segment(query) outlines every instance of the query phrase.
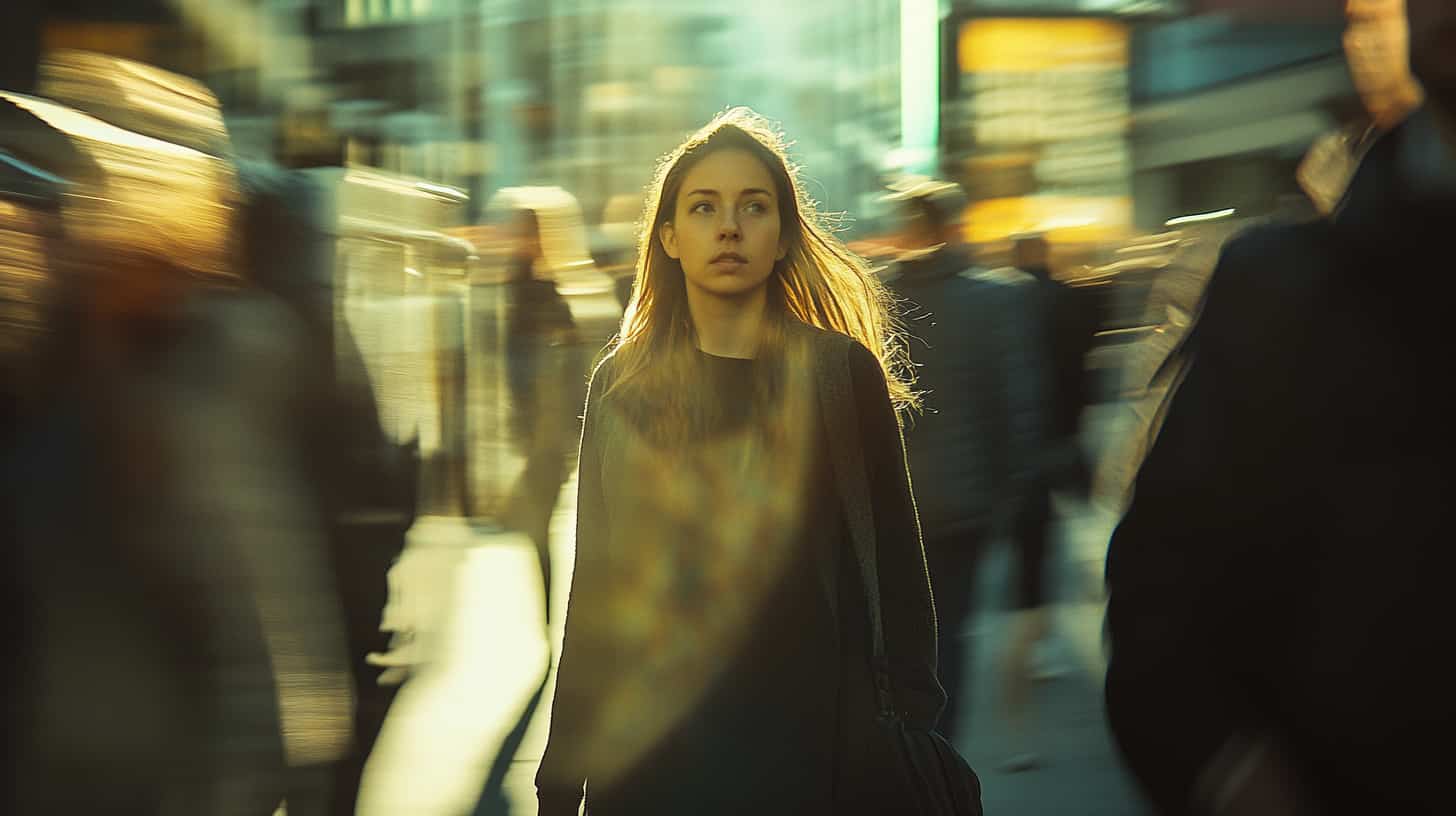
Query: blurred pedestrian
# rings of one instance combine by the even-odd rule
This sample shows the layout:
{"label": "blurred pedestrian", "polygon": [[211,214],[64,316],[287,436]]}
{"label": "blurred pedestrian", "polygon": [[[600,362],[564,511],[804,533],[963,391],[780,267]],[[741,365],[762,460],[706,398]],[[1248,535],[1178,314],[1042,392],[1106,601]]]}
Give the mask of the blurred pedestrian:
{"label": "blurred pedestrian", "polygon": [[[990,541],[1007,534],[1019,507],[1031,499],[1044,442],[1047,371],[1041,346],[1031,278],[1014,269],[979,269],[963,240],[961,215],[968,202],[958,184],[913,176],[896,182],[887,197],[902,209],[901,243],[905,252],[888,284],[903,301],[918,385],[924,391],[925,411],[906,430],[906,443],[940,623],[938,645],[940,678],[949,698],[940,731],[953,740],[966,734],[969,698],[970,625],[975,607],[978,566]],[[1019,551],[1015,605],[1022,609],[1040,601],[1043,552]]]}
{"label": "blurred pedestrian", "polygon": [[[1083,410],[1093,399],[1093,384],[1085,361],[1099,329],[1099,314],[1092,293],[1054,277],[1050,263],[1050,245],[1045,236],[1038,233],[1018,236],[1013,243],[1013,264],[1034,280],[1036,294],[1034,299],[1040,341],[1048,367],[1046,488],[1062,491],[1073,497],[1086,498],[1090,489],[1091,470],[1081,436]],[[1050,502],[1038,502],[1028,510],[1033,517],[1026,522],[1036,527],[1045,523],[1040,519],[1050,517]]]}
{"label": "blurred pedestrian", "polygon": [[[33,163],[58,175],[64,241],[51,242],[43,255],[50,293],[42,365],[3,468],[25,589],[15,740],[23,761],[16,789],[20,812],[268,814],[278,806],[297,771],[327,786],[316,771],[341,756],[349,744],[352,700],[339,617],[316,505],[310,500],[292,407],[305,377],[297,363],[303,343],[298,324],[276,300],[252,288],[233,255],[237,192],[220,113],[206,88],[153,67],[83,52],[55,52],[40,67],[36,96],[5,95],[6,101],[65,138],[53,140],[32,126],[19,144]],[[136,131],[92,117],[92,104]]]}
{"label": "blurred pedestrian", "polygon": [[523,469],[507,501],[504,518],[507,527],[524,532],[536,546],[543,583],[548,622],[551,614],[552,562],[549,537],[550,521],[568,472],[570,449],[576,439],[574,418],[581,402],[576,398],[586,377],[579,333],[570,307],[559,291],[544,260],[540,216],[524,198],[508,216],[513,248],[508,263],[505,353],[512,436],[524,459]]}
{"label": "blurred pedestrian", "polygon": [[[898,773],[906,744],[929,750],[944,697],[935,676],[935,618],[895,408],[913,402],[881,285],[869,269],[821,226],[787,163],[781,137],[757,115],[740,107],[719,116],[666,157],[651,188],[635,294],[618,338],[592,377],[581,446],[575,567],[548,742],[537,778],[542,816],[575,814],[584,796],[592,814],[913,813],[923,786]],[[956,778],[964,795],[973,774]]]}
{"label": "blurred pedestrian", "polygon": [[1456,569],[1450,548],[1454,402],[1437,384],[1449,365],[1449,305],[1420,273],[1448,252],[1456,198],[1456,16],[1415,37],[1417,70],[1426,101],[1413,111],[1404,91],[1393,100],[1380,94],[1407,81],[1404,26],[1385,18],[1372,26],[1351,3],[1352,62],[1378,53],[1381,70],[1352,70],[1378,124],[1375,137],[1331,214],[1316,221],[1255,227],[1227,243],[1207,290],[1201,317],[1186,341],[1191,362],[1138,479],[1130,509],[1113,537],[1108,559],[1110,661],[1106,689],[1108,716],[1120,749],[1159,812],[1174,814],[1438,814],[1451,810],[1444,745],[1456,724],[1448,677],[1431,669],[1430,657],[1456,648],[1449,625],[1449,579]]}
{"label": "blurred pedestrian", "polygon": [[[1073,286],[1054,277],[1050,265],[1050,246],[1045,236],[1035,233],[1018,236],[1012,242],[1013,264],[1032,279],[1032,336],[1045,367],[1043,442],[1026,493],[1015,506],[1009,539],[1019,566],[1017,613],[1012,616],[1007,643],[1001,663],[1004,711],[1010,723],[1014,741],[1020,741],[1027,728],[1032,684],[1038,672],[1038,647],[1045,644],[1050,633],[1052,609],[1049,589],[1053,579],[1054,492],[1084,502],[1090,495],[1091,469],[1081,436],[1081,415],[1092,398],[1093,388],[1086,361],[1101,319],[1093,290]],[[1014,751],[1002,769],[1013,771],[1035,767],[1041,759],[1034,751]]]}
{"label": "blurred pedestrian", "polygon": [[395,696],[397,684],[380,681],[380,671],[366,656],[389,649],[390,634],[381,630],[381,620],[389,596],[387,573],[403,552],[406,533],[415,518],[418,474],[417,444],[396,445],[385,436],[372,384],[356,341],[344,322],[335,320],[333,236],[323,221],[322,186],[305,172],[283,168],[269,162],[238,162],[239,183],[244,196],[239,206],[239,244],[242,267],[253,286],[276,297],[298,323],[304,339],[297,351],[300,376],[295,422],[308,494],[320,509],[327,543],[328,563],[340,603],[356,705],[353,713],[355,739],[348,754],[330,769],[328,790],[304,800],[304,793],[295,790],[288,801],[291,816],[320,812],[345,816],[353,815],[365,764]]}

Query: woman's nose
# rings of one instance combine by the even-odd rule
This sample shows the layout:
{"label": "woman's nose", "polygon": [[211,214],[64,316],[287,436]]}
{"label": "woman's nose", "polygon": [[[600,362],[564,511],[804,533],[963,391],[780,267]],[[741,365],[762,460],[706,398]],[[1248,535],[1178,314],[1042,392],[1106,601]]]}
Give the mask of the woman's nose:
{"label": "woman's nose", "polygon": [[731,211],[725,214],[720,224],[720,239],[732,238],[736,238],[740,236],[739,226],[735,216]]}

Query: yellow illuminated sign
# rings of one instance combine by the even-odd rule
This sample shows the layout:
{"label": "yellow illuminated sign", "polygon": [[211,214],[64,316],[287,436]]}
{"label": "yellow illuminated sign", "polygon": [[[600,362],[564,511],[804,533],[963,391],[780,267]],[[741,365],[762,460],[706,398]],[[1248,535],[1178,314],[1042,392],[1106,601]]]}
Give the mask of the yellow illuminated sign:
{"label": "yellow illuminated sign", "polygon": [[1129,29],[1124,23],[1105,19],[977,18],[963,23],[958,33],[957,57],[967,101],[965,126],[983,168],[1004,156],[1029,157],[1037,194],[1015,197],[996,197],[978,201],[969,208],[964,222],[968,240],[978,243],[992,242],[1020,232],[1038,231],[1059,242],[1101,241],[1120,237],[1132,222],[1132,202],[1126,192],[1129,167],[1125,137],[1128,119],[1126,74],[1129,58]]}
{"label": "yellow illuminated sign", "polygon": [[1094,242],[1123,238],[1132,222],[1132,200],[1125,196],[1072,196],[1040,195],[988,199],[973,203],[966,211],[963,219],[965,239],[972,243],[987,243],[1025,232],[1041,232],[1054,242]]}
{"label": "yellow illuminated sign", "polygon": [[997,18],[972,20],[962,25],[959,34],[958,57],[961,73],[1000,72],[1037,72],[1074,67],[1127,67],[1130,37],[1125,25],[1114,21],[1095,19],[1043,19]]}

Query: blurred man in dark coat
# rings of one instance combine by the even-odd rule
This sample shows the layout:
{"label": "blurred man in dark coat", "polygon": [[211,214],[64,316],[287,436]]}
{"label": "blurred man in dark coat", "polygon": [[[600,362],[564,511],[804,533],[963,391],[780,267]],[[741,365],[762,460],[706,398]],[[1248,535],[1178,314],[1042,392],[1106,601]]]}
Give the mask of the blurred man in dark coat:
{"label": "blurred man in dark coat", "polygon": [[[1108,715],[1124,757],[1161,813],[1431,814],[1451,811],[1447,743],[1456,726],[1456,704],[1447,675],[1431,670],[1430,656],[1455,650],[1448,597],[1456,563],[1452,548],[1452,399],[1434,379],[1450,369],[1449,302],[1434,290],[1436,259],[1449,258],[1456,200],[1456,19],[1417,37],[1417,68],[1429,100],[1401,121],[1382,105],[1369,105],[1376,121],[1390,124],[1369,148],[1334,214],[1322,220],[1254,229],[1228,243],[1207,292],[1202,318],[1187,341],[1192,362],[1139,476],[1130,511],[1114,535],[1108,559],[1110,662],[1106,690]],[[1405,32],[1354,17],[1347,46],[1363,96],[1397,85],[1365,59],[1401,50]]]}
{"label": "blurred man in dark coat", "polygon": [[[1051,270],[1049,241],[1040,233],[1019,236],[1014,245],[1014,264],[1034,280],[1038,325],[1048,372],[1047,410],[1048,462],[1046,487],[1065,489],[1076,495],[1085,496],[1090,486],[1090,469],[1080,440],[1082,412],[1093,396],[1085,361],[1099,327],[1099,313],[1091,290],[1076,288],[1054,277]],[[1028,521],[1032,526],[1049,524],[1051,509],[1048,497],[1041,518]]]}
{"label": "blurred man in dark coat", "polygon": [[398,687],[380,680],[380,670],[368,662],[368,654],[388,651],[391,634],[381,631],[381,620],[388,598],[387,572],[400,556],[417,508],[418,457],[416,441],[397,446],[386,437],[364,359],[348,326],[334,318],[334,237],[325,221],[322,185],[302,171],[285,169],[268,162],[238,162],[238,174],[244,202],[239,209],[239,241],[243,265],[257,289],[269,293],[294,316],[304,336],[296,357],[302,374],[294,407],[295,442],[304,452],[304,485],[322,514],[329,566],[339,599],[355,695],[354,742],[348,753],[329,769],[326,793],[303,800],[302,791],[291,790],[289,808],[296,814],[353,814],[366,760],[380,732]]}
{"label": "blurred man in dark coat", "polygon": [[[916,387],[926,393],[924,413],[907,423],[906,446],[939,619],[940,676],[949,697],[939,730],[954,739],[966,718],[963,707],[969,693],[962,676],[968,657],[966,629],[973,611],[977,566],[987,543],[997,534],[1004,534],[1035,480],[1043,439],[1045,368],[1036,338],[1031,281],[1016,269],[978,270],[960,237],[960,218],[967,201],[957,184],[913,177],[897,184],[889,197],[903,209],[905,253],[888,285],[905,300],[904,311],[917,373]],[[1041,571],[1021,558],[1021,573]],[[1023,579],[1017,605],[1029,603]]]}
{"label": "blurred man in dark coat", "polygon": [[313,779],[349,749],[353,695],[318,507],[310,498],[293,409],[308,375],[300,324],[277,300],[254,288],[234,255],[237,189],[220,111],[205,87],[147,65],[74,50],[50,53],[40,66],[35,96],[4,93],[0,148],[10,166],[32,168],[24,177],[6,173],[11,203],[38,197],[13,183],[48,179],[59,199],[21,205],[27,222],[58,209],[61,223],[31,235],[6,236],[33,250],[0,265],[8,293],[30,278],[43,297],[6,305],[39,305],[40,320],[6,321],[1,330],[12,372],[21,374],[14,433],[0,453],[7,549],[22,580],[9,738],[21,760],[10,813],[267,814],[290,792],[289,776]]}

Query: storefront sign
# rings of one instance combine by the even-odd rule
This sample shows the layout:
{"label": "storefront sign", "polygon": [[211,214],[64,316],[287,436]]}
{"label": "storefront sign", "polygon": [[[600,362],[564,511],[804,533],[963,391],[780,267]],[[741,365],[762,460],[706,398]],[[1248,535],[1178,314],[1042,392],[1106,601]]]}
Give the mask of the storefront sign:
{"label": "storefront sign", "polygon": [[972,177],[970,187],[982,200],[976,232],[1075,229],[1079,235],[1128,226],[1130,163],[1126,136],[1129,120],[1128,66],[1130,34],[1124,22],[1092,18],[1016,18],[972,18],[961,25],[957,42],[961,97],[956,107],[957,142],[969,149],[967,168],[974,177],[988,171],[1006,176],[1005,184]]}

